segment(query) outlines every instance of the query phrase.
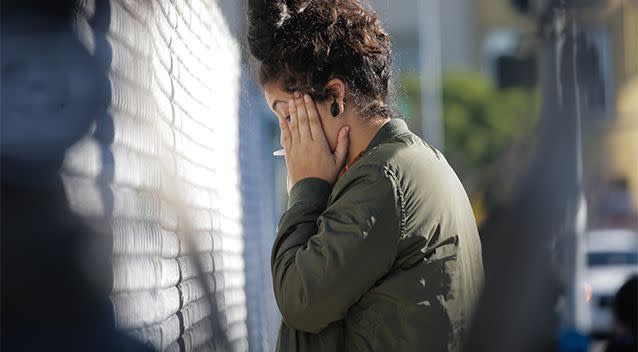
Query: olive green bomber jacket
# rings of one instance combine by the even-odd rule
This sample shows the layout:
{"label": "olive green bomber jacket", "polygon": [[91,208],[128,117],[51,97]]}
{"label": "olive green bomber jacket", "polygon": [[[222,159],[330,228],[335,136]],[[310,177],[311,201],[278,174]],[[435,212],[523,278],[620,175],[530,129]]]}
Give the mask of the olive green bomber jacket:
{"label": "olive green bomber jacket", "polygon": [[277,349],[283,351],[457,351],[482,285],[483,273],[480,242],[468,198],[460,182],[441,154],[410,132],[403,120],[393,119],[381,128],[362,156],[337,182],[333,188],[325,181],[318,179],[303,179],[291,189],[288,209],[281,218],[272,254],[273,285],[277,302],[283,317]]}

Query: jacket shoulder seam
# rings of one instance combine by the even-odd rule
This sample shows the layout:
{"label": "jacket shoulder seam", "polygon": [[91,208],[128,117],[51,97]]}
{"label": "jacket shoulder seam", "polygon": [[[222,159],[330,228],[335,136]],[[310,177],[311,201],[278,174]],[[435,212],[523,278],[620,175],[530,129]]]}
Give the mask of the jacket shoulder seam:
{"label": "jacket shoulder seam", "polygon": [[405,227],[406,223],[405,212],[405,198],[403,190],[399,183],[398,179],[395,172],[387,165],[383,165],[383,170],[385,175],[391,182],[397,193],[399,204],[399,210],[400,214],[399,225],[400,234],[399,239],[405,238]]}

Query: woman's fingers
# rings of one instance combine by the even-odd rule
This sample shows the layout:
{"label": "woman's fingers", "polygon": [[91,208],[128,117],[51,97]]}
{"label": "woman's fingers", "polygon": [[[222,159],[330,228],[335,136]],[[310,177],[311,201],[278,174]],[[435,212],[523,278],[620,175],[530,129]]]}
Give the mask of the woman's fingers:
{"label": "woman's fingers", "polygon": [[308,115],[309,129],[313,140],[318,141],[325,141],[325,135],[322,126],[319,114],[315,104],[309,94],[305,94],[303,98],[306,110]]}
{"label": "woman's fingers", "polygon": [[298,116],[297,106],[294,100],[289,100],[288,104],[289,106],[290,122],[288,123],[289,129],[291,136],[291,140],[293,144],[297,144],[300,139],[299,131]]}
{"label": "woman's fingers", "polygon": [[282,117],[280,123],[283,143],[286,150],[285,160],[291,185],[305,178],[314,177],[323,179],[332,184],[335,180],[346,159],[349,143],[349,128],[345,127],[339,132],[336,150],[332,153],[329,147],[321,123],[321,119],[316,105],[310,96],[304,96],[298,92],[294,92],[294,98],[288,101],[288,112],[290,116],[290,121]]}
{"label": "woman's fingers", "polygon": [[296,106],[298,121],[299,134],[302,141],[308,141],[312,140],[312,138],[308,118],[308,114],[304,100],[303,95],[297,90],[294,94],[294,98]]}
{"label": "woman's fingers", "polygon": [[282,145],[286,151],[290,150],[291,142],[292,138],[288,122],[286,118],[282,118],[278,117],[280,130],[280,141]]}
{"label": "woman's fingers", "polygon": [[350,130],[349,126],[345,126],[341,128],[338,134],[338,138],[336,148],[334,153],[335,163],[340,169],[345,163],[349,147],[350,140],[349,137],[349,130]]}

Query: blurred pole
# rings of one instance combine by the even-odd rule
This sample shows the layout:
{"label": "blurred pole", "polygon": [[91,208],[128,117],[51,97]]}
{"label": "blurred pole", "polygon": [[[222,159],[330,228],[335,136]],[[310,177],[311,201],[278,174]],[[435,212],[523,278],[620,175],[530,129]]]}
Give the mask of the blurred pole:
{"label": "blurred pole", "polygon": [[575,187],[569,189],[575,194],[567,195],[576,202],[571,204],[570,212],[573,216],[567,224],[567,230],[557,239],[558,251],[558,264],[561,269],[559,279],[561,281],[565,303],[561,321],[561,330],[565,332],[572,331],[583,331],[585,315],[584,272],[585,267],[584,236],[586,224],[586,201],[583,189],[582,124],[582,115],[580,98],[582,89],[588,88],[582,86],[579,79],[580,66],[579,59],[583,54],[580,45],[585,34],[580,32],[579,24],[575,16],[566,15],[555,18],[555,26],[557,33],[557,45],[561,45],[556,60],[563,56],[570,65],[559,68],[568,71],[560,82],[562,103],[565,107],[565,113],[572,117],[574,133],[571,143],[571,152],[565,170],[573,179]]}
{"label": "blurred pole", "polygon": [[441,28],[440,21],[441,13],[440,0],[418,0],[418,10],[421,15],[422,19],[419,23],[420,79],[421,87],[421,113],[422,117],[421,128],[421,136],[429,143],[439,150],[443,150],[444,143],[441,105],[442,101],[441,86],[441,76],[442,72],[441,57],[442,46],[441,45]]}
{"label": "blurred pole", "polygon": [[[539,80],[542,102],[536,147],[534,155],[511,203],[491,213],[481,230],[484,252],[486,283],[466,345],[464,350],[473,352],[526,351],[554,351],[558,345],[561,351],[584,351],[578,338],[572,338],[575,334],[564,334],[575,330],[577,308],[582,299],[581,278],[583,258],[579,248],[582,244],[582,233],[584,229],[584,198],[582,189],[581,118],[577,66],[579,35],[575,19],[561,1],[553,1],[540,14]],[[557,330],[561,329],[561,343],[557,344]],[[577,348],[564,349],[567,344]]]}
{"label": "blurred pole", "polygon": [[[584,310],[584,234],[586,222],[586,204],[583,188],[582,131],[582,120],[580,96],[582,87],[579,81],[579,64],[580,47],[584,34],[580,32],[577,19],[574,13],[560,4],[550,9],[550,16],[547,22],[545,36],[546,42],[542,54],[547,59],[551,60],[551,64],[542,66],[544,70],[553,70],[543,74],[544,79],[542,84],[556,84],[557,99],[552,100],[556,106],[549,106],[548,110],[554,112],[554,128],[564,131],[563,145],[556,144],[556,147],[561,148],[562,162],[558,167],[559,173],[571,184],[562,190],[562,195],[566,200],[564,212],[565,219],[564,228],[557,231],[555,239],[556,270],[559,287],[562,297],[560,308],[561,317],[560,322],[559,351],[586,351],[586,342],[583,338]],[[543,88],[543,100],[547,99],[546,94],[549,90]]]}

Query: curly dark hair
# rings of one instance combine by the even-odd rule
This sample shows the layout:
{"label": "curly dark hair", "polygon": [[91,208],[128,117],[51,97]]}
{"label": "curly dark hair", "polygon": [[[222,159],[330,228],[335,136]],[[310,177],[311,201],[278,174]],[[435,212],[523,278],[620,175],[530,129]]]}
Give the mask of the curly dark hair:
{"label": "curly dark hair", "polygon": [[259,65],[258,72],[261,85],[279,81],[289,91],[298,90],[309,94],[317,101],[322,102],[332,98],[335,94],[325,89],[329,79],[340,78],[347,87],[346,101],[354,105],[362,116],[368,118],[374,116],[392,117],[388,99],[392,91],[392,55],[390,39],[375,13],[356,0],[248,0],[248,47]]}

